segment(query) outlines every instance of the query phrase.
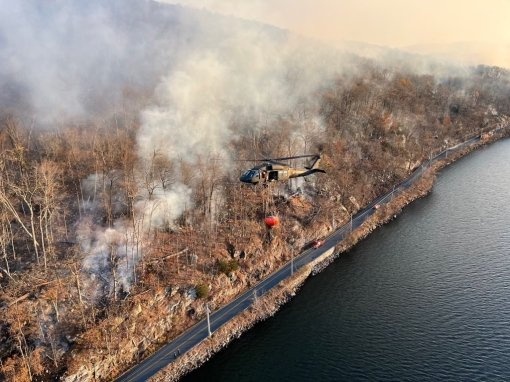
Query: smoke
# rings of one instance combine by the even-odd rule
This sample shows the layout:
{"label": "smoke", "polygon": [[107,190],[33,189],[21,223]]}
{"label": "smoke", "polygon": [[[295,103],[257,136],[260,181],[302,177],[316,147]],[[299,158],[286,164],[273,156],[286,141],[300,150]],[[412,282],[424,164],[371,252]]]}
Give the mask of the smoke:
{"label": "smoke", "polygon": [[[112,29],[109,15],[97,8],[91,9],[89,13],[73,12],[66,2],[58,1],[37,6],[30,2],[2,1],[0,8],[0,28],[1,42],[0,57],[2,64],[0,75],[4,81],[11,81],[12,86],[25,95],[35,114],[44,122],[66,116],[83,116],[85,112],[85,104],[87,100],[86,83],[94,83],[100,86],[103,79],[101,75],[107,75],[113,62],[119,59],[124,51],[126,42],[117,36]],[[101,56],[101,52],[108,52],[108,56]],[[101,71],[94,69],[101,67]]]}
{"label": "smoke", "polygon": [[[0,0],[0,82],[3,92],[0,101],[3,107],[10,102],[24,113],[29,114],[41,125],[110,113],[121,107],[124,88],[131,87],[152,95],[149,106],[140,112],[141,125],[137,137],[138,154],[141,162],[150,162],[156,151],[171,161],[180,160],[194,164],[197,158],[217,154],[229,157],[228,145],[246,130],[267,127],[273,121],[296,114],[301,104],[313,100],[317,90],[343,68],[339,60],[328,48],[301,40],[277,28],[181,7],[140,0],[121,0],[80,2],[71,0],[56,0],[43,5],[35,0],[12,2]],[[192,207],[191,189],[177,178],[170,187],[158,187],[151,195],[140,192],[134,204],[135,224],[123,217],[127,202],[120,193],[108,196],[104,189],[105,177],[122,178],[121,172],[109,174],[95,174],[84,180],[82,211],[86,217],[79,223],[79,239],[87,256],[83,264],[102,292],[97,291],[97,295],[112,294],[112,285],[121,285],[127,292],[137,263],[144,250],[144,239],[153,228],[170,228],[185,209]],[[96,217],[104,213],[104,206],[111,200],[111,214],[116,218],[112,227],[105,229]],[[217,190],[210,205],[213,213],[223,197]],[[137,181],[142,190],[145,174],[139,174]],[[18,101],[12,102],[14,93]]]}
{"label": "smoke", "polygon": [[[0,107],[33,117],[36,123],[48,125],[64,122],[69,118],[85,118],[123,108],[124,90],[133,88],[150,95],[158,84],[165,75],[170,87],[177,80],[170,74],[177,67],[185,75],[187,62],[212,59],[229,68],[240,62],[227,63],[232,52],[225,45],[243,47],[231,41],[251,32],[243,46],[260,51],[265,60],[272,55],[271,49],[264,53],[270,39],[277,40],[285,46],[290,34],[276,28],[175,5],[145,0],[91,0],[86,2],[74,0],[22,0],[18,1],[0,0]],[[508,66],[510,35],[503,19],[510,5],[499,0],[490,0],[489,4],[448,4],[445,12],[437,12],[437,8],[444,8],[446,4],[423,6],[427,16],[417,20],[421,14],[408,2],[393,0],[389,3],[368,5],[350,1],[337,4],[327,1],[317,3],[261,0],[246,2],[227,0],[202,1],[198,0],[181,0],[176,2],[202,7],[225,14],[263,21],[326,40],[363,41],[393,46],[473,40],[494,42],[479,47],[468,58]],[[440,55],[447,57],[468,51],[465,44]],[[459,33],[458,39],[451,36],[445,41],[438,40],[437,36],[446,36],[444,28],[449,33]],[[423,52],[437,52],[439,48],[415,48],[411,50]],[[480,20],[491,20],[490,25],[479,25]],[[485,32],[483,39],[474,38]],[[154,106],[154,113],[163,112]],[[280,48],[273,41],[272,48]],[[395,38],[384,35],[391,32]],[[427,33],[436,33],[427,39]],[[372,50],[382,49],[373,45]]]}
{"label": "smoke", "polygon": [[158,194],[153,200],[141,200],[136,204],[134,222],[123,219],[116,220],[112,228],[105,228],[90,223],[89,219],[81,220],[78,232],[78,239],[86,256],[83,262],[83,270],[89,274],[87,292],[91,301],[96,301],[103,296],[112,296],[117,297],[121,292],[128,293],[136,276],[138,263],[145,253],[152,230],[173,228],[175,220],[183,214],[185,206],[191,206],[190,195],[192,190],[182,185],[171,190]]}
{"label": "smoke", "polygon": [[0,0],[0,84],[0,106],[31,117],[41,126],[64,122],[70,119],[97,117],[122,107],[123,91],[133,88],[144,91],[152,91],[160,76],[169,69],[177,59],[182,46],[193,41],[193,20],[181,7],[169,6],[162,7],[153,1],[135,0],[92,0],[84,2],[73,0],[55,0],[41,2],[37,0]]}
{"label": "smoke", "polygon": [[[105,229],[91,223],[90,219],[85,219],[80,222],[77,236],[83,251],[88,254],[83,261],[82,268],[89,276],[85,280],[84,291],[85,289],[87,299],[92,302],[97,302],[102,296],[109,296],[119,293],[121,287],[124,292],[129,292],[134,273],[134,266],[138,260],[139,253],[134,245],[133,231],[127,228],[127,225],[117,222],[114,227]],[[133,265],[129,266],[130,260]]]}
{"label": "smoke", "polygon": [[[195,15],[197,34],[201,37],[196,45],[189,45],[155,88],[153,104],[141,112],[141,125],[137,135],[138,155],[142,161],[149,163],[156,153],[172,162],[179,161],[195,164],[212,155],[226,158],[233,154],[229,151],[230,143],[248,130],[255,130],[267,127],[273,121],[298,115],[302,104],[314,104],[319,90],[345,68],[342,57],[328,48],[296,37],[278,29],[225,17],[212,16],[208,13]],[[165,228],[183,212],[182,206],[191,206],[191,189],[177,182],[169,193],[160,188],[150,198],[144,197],[135,206],[145,226]],[[310,115],[308,120],[296,125],[294,135],[299,135],[299,129],[305,130],[320,123],[315,115]],[[210,204],[212,216],[223,201],[220,190],[215,190]],[[295,138],[298,146],[303,147],[302,139]]]}
{"label": "smoke", "polygon": [[[388,0],[383,2],[372,0],[345,0],[341,1],[321,0],[257,0],[246,2],[231,0],[157,0],[169,3],[178,3],[266,23],[325,41],[335,45],[341,42],[352,41],[407,50],[416,51],[416,44],[433,53],[445,53],[448,58],[465,65],[473,63],[470,59],[477,58],[475,64],[499,65],[508,68],[510,51],[510,31],[507,25],[507,16],[510,12],[510,3],[506,0],[493,0],[465,2],[461,0],[416,2],[404,0]],[[471,42],[462,44],[462,49],[458,46],[458,42]]]}
{"label": "smoke", "polygon": [[[13,106],[19,113],[32,116],[38,124],[60,123],[70,119],[97,117],[122,107],[123,90],[130,87],[151,95],[150,106],[141,111],[137,143],[140,161],[150,161],[156,151],[170,160],[181,160],[194,163],[199,156],[206,157],[211,153],[229,156],[229,143],[245,130],[265,127],[273,121],[292,114],[341,68],[336,57],[324,47],[316,47],[311,42],[304,42],[277,28],[177,6],[159,4],[151,1],[121,0],[83,2],[68,0],[57,0],[42,4],[35,0],[12,2],[0,0],[0,61],[1,106]],[[128,291],[131,271],[121,278],[122,270],[132,270],[143,251],[142,236],[154,228],[170,228],[185,209],[192,207],[191,190],[177,178],[169,188],[160,187],[151,195],[140,193],[134,206],[136,227],[122,218],[126,203],[123,195],[112,195],[112,213],[118,217],[111,228],[103,229],[95,217],[105,203],[104,176],[123,177],[119,174],[95,174],[84,180],[82,211],[86,217],[80,223],[79,237],[83,250],[88,254],[83,267],[104,283],[103,292],[123,279]],[[143,190],[144,174],[139,174],[138,183]],[[217,191],[213,200],[223,200]]]}
{"label": "smoke", "polygon": [[[273,35],[260,27],[248,24],[240,28],[232,29],[231,34],[220,39],[210,41],[210,45],[191,52],[161,81],[156,90],[157,104],[142,111],[142,125],[138,135],[139,152],[142,157],[148,157],[155,150],[164,154],[171,159],[183,158],[192,162],[200,154],[214,153],[229,156],[226,149],[242,128],[256,130],[270,121],[296,114],[300,104],[306,101],[312,105],[316,91],[344,69],[340,57],[324,48],[313,46],[308,42],[287,34]],[[226,23],[225,30],[233,23],[227,17],[218,21]],[[235,124],[236,130],[231,129]]]}
{"label": "smoke", "polygon": [[157,189],[150,199],[143,199],[135,203],[135,209],[137,217],[143,224],[144,232],[152,228],[161,229],[170,229],[174,228],[174,223],[182,214],[187,208],[191,207],[191,189],[183,184],[174,184],[170,190]]}
{"label": "smoke", "polygon": [[[306,129],[320,129],[321,121],[316,113],[303,113],[303,104],[313,110],[320,90],[339,75],[356,70],[353,59],[315,41],[308,40],[271,26],[183,7],[138,0],[89,1],[57,0],[42,4],[36,0],[9,1],[0,0],[0,66],[0,105],[25,105],[38,122],[47,124],[69,118],[82,118],[114,111],[122,107],[124,89],[131,87],[151,96],[140,114],[141,125],[137,133],[137,149],[140,162],[150,162],[156,152],[172,162],[179,161],[195,164],[200,159],[218,155],[225,158],[234,156],[229,145],[245,132],[273,128],[281,120],[292,120],[293,138],[296,147],[311,149],[309,142],[299,137],[310,135]],[[151,194],[140,192],[134,204],[134,223],[122,217],[127,202],[122,195],[113,195],[113,214],[118,217],[112,227],[106,229],[93,219],[106,199],[98,185],[106,175],[96,174],[83,181],[85,213],[90,217],[80,221],[79,237],[83,249],[88,255],[83,265],[102,290],[96,294],[112,293],[112,285],[121,285],[128,291],[148,233],[154,228],[171,229],[184,210],[192,208],[192,184],[176,178],[170,187],[158,186]],[[214,211],[223,198],[217,189],[210,209]],[[137,181],[141,190],[147,174],[139,174]],[[254,2],[251,6],[258,7],[262,2]]]}
{"label": "smoke", "polygon": [[[100,191],[103,183],[103,174],[93,174],[82,182],[83,203],[82,207],[86,215],[78,222],[77,237],[83,251],[86,255],[82,264],[84,272],[89,275],[85,280],[85,289],[89,300],[95,302],[104,296],[118,296],[120,292],[128,293],[136,274],[136,267],[146,249],[147,241],[150,237],[150,233],[155,229],[173,229],[175,220],[187,209],[191,207],[191,189],[181,184],[177,183],[166,189],[157,186],[150,197],[142,192],[134,206],[133,219],[121,218],[116,219],[112,227],[105,228],[93,219],[106,200],[111,198]],[[125,202],[121,194],[114,194],[111,199],[113,200],[113,209],[120,212]]]}

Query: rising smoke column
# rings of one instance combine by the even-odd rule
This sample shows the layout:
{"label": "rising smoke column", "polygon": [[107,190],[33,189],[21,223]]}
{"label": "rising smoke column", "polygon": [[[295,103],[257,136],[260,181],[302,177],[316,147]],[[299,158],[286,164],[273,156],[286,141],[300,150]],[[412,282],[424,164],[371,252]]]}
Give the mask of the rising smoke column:
{"label": "rising smoke column", "polygon": [[[112,0],[106,3],[96,0],[88,2],[57,0],[43,6],[36,0],[13,2],[0,0],[0,84],[17,91],[28,104],[35,120],[42,124],[96,116],[97,107],[115,109],[124,86],[155,88],[151,105],[141,112],[137,143],[139,160],[149,162],[155,153],[171,160],[181,160],[193,164],[200,155],[207,157],[209,153],[228,156],[227,149],[229,142],[245,132],[239,129],[257,129],[271,121],[295,113],[300,102],[313,99],[315,92],[342,67],[336,57],[277,28],[181,7],[157,4],[150,1]],[[192,208],[191,190],[177,179],[172,185],[149,196],[141,192],[135,206],[135,220],[139,223],[134,232],[127,222],[119,219],[107,230],[92,218],[99,212],[93,205],[88,207],[89,218],[80,223],[79,237],[84,251],[91,255],[84,261],[84,268],[97,278],[106,280],[101,293],[111,293],[112,277],[117,277],[124,269],[133,269],[142,251],[132,246],[142,233],[156,227],[170,227],[186,208]],[[117,276],[107,274],[113,263]],[[92,178],[101,178],[106,174],[92,174]]]}
{"label": "rising smoke column", "polygon": [[[150,195],[142,188],[139,196],[133,207],[133,219],[121,218],[115,220],[112,227],[104,227],[93,220],[98,213],[103,195],[98,195],[95,190],[102,181],[102,174],[87,177],[82,183],[82,190],[84,197],[88,201],[84,206],[85,216],[78,222],[77,237],[83,251],[86,255],[83,261],[83,269],[88,276],[85,281],[85,289],[89,302],[97,302],[104,296],[110,296],[117,297],[120,292],[128,293],[136,276],[137,265],[144,255],[147,243],[151,238],[151,233],[156,229],[170,229],[175,228],[174,222],[187,209],[192,207],[191,196],[191,189],[177,182],[166,189],[158,187]],[[113,195],[114,204],[113,209],[122,210],[122,195]]]}
{"label": "rising smoke column", "polygon": [[[255,129],[269,121],[295,114],[300,102],[307,101],[312,105],[317,91],[343,69],[339,56],[321,46],[313,47],[311,43],[280,31],[249,23],[239,25],[228,18],[218,17],[217,25],[212,25],[209,19],[200,26],[206,36],[198,48],[190,50],[174,70],[163,77],[155,92],[156,103],[141,113],[142,124],[137,139],[140,157],[147,158],[155,151],[165,155],[170,159],[182,159],[193,162],[197,156],[212,153],[228,157],[225,146],[244,131],[233,131],[233,124],[238,129],[250,123],[246,128]],[[228,30],[228,35],[221,34],[214,38],[215,33],[207,33],[209,27],[214,31]]]}

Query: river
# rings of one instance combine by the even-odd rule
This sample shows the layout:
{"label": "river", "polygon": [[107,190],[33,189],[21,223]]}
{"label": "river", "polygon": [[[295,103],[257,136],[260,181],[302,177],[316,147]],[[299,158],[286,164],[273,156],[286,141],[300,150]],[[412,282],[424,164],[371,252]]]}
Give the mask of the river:
{"label": "river", "polygon": [[434,381],[442,380],[469,381],[479,380],[510,381],[510,140],[505,140],[471,154],[441,172],[431,194],[407,207],[397,219],[377,230],[348,253],[342,255],[320,274],[308,280],[296,296],[272,318],[256,326],[215,356],[207,363],[183,379],[189,381]]}

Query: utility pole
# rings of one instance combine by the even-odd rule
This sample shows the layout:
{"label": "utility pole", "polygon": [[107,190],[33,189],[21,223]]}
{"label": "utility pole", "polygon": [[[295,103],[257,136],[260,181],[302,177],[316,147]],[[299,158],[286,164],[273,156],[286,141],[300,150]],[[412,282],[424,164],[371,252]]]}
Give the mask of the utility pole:
{"label": "utility pole", "polygon": [[294,272],[293,267],[294,269],[293,264],[293,260],[294,254],[292,250],[291,253],[291,277],[293,274],[293,270]]}
{"label": "utility pole", "polygon": [[206,311],[207,319],[208,333],[208,337],[211,337],[212,335],[210,323],[210,319],[209,312],[210,314],[209,308],[207,303],[206,306]]}

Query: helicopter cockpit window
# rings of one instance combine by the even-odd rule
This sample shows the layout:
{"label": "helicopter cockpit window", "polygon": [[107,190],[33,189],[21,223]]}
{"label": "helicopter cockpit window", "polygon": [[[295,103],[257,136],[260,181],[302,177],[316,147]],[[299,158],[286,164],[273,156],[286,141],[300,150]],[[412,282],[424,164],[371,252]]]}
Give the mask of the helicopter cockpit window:
{"label": "helicopter cockpit window", "polygon": [[257,171],[253,170],[248,170],[244,172],[242,176],[247,178],[251,178],[256,175],[257,175]]}

